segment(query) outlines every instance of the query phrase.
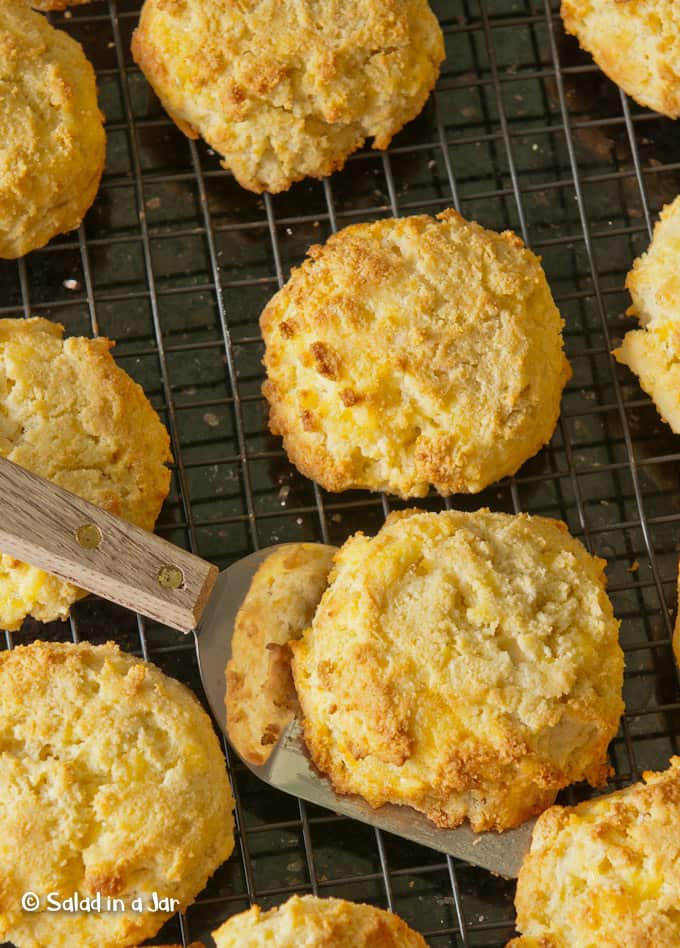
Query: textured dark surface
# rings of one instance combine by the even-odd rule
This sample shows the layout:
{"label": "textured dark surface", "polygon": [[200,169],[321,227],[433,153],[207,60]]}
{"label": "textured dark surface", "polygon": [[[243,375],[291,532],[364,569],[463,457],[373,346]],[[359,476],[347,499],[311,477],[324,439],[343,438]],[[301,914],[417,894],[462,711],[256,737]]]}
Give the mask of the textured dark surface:
{"label": "textured dark surface", "polygon": [[[202,143],[190,143],[167,118],[128,53],[140,0],[99,0],[52,19],[81,41],[97,69],[101,105],[107,116],[108,162],[100,193],[82,228],[18,262],[0,262],[0,316],[41,315],[63,322],[69,334],[103,333],[117,340],[116,359],[142,384],[170,428],[176,461],[173,488],[157,529],[165,537],[223,565],[259,546],[285,540],[343,541],[353,530],[376,531],[393,501],[360,492],[330,496],[297,474],[266,427],[258,320],[260,310],[310,245],[348,223],[395,214],[435,212],[452,205],[489,228],[515,228],[540,255],[567,326],[564,336],[575,374],[565,393],[562,416],[552,443],[514,477],[476,496],[452,498],[453,506],[524,511],[562,518],[593,552],[607,558],[610,589],[626,654],[626,719],[610,750],[618,787],[638,777],[643,768],[664,768],[680,734],[680,695],[671,646],[680,498],[680,445],[626,369],[616,366],[608,351],[629,326],[624,278],[631,262],[646,246],[657,210],[680,191],[679,127],[628,101],[562,31],[556,0],[436,0],[448,52],[436,93],[421,116],[398,136],[387,154],[363,151],[326,182],[304,181],[278,197],[259,197],[241,189]],[[298,891],[348,897],[391,907],[425,935],[431,946],[503,946],[513,931],[513,883],[285,797],[258,782],[230,755],[239,827],[237,850],[185,917],[168,923],[157,943],[204,938],[221,920],[256,901],[267,907]],[[8,647],[36,637],[114,639],[201,692],[192,640],[93,599],[78,605],[71,623],[40,628],[35,622],[5,640]],[[444,502],[434,496],[420,504],[438,510]],[[576,800],[588,792],[575,787],[563,799]]]}

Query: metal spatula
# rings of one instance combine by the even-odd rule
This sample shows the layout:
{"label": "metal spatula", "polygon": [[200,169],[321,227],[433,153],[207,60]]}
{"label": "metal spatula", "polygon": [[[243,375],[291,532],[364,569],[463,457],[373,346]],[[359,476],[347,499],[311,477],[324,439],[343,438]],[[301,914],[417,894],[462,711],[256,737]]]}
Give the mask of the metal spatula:
{"label": "metal spatula", "polygon": [[[226,735],[225,692],[225,667],[231,655],[231,639],[235,618],[257,567],[277,546],[252,553],[218,574],[216,566],[116,517],[12,463],[0,457],[0,550],[112,601],[185,632],[194,631],[202,680],[213,714]],[[267,784],[308,801],[508,877],[516,877],[529,843],[534,820],[505,833],[473,833],[466,824],[454,830],[439,829],[410,807],[387,805],[374,810],[358,797],[336,795],[329,782],[314,770],[302,742],[299,724],[296,719],[283,733],[265,766],[245,765]]]}

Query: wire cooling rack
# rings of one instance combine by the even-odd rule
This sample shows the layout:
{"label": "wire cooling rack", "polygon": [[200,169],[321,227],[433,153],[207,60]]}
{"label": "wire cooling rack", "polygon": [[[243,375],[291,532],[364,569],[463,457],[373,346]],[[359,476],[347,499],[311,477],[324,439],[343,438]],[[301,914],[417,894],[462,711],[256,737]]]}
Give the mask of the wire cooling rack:
{"label": "wire cooling rack", "polygon": [[[16,262],[0,262],[0,316],[44,315],[65,324],[68,334],[104,334],[117,340],[116,359],[142,384],[170,430],[175,460],[172,489],[157,532],[223,566],[257,547],[290,539],[340,543],[356,529],[375,532],[394,501],[359,491],[331,496],[298,475],[266,427],[258,315],[309,246],[350,222],[455,207],[490,228],[513,228],[542,256],[553,292],[567,323],[564,337],[574,376],[565,393],[560,423],[551,444],[512,478],[474,497],[453,497],[455,506],[536,513],[562,518],[592,551],[608,560],[609,586],[626,654],[625,719],[610,752],[618,786],[638,778],[644,768],[665,768],[680,735],[680,693],[670,645],[680,516],[680,442],[661,421],[629,372],[612,361],[609,351],[629,326],[624,278],[632,260],[647,246],[655,214],[680,191],[677,126],[629,101],[563,33],[556,0],[434,0],[448,48],[439,84],[423,114],[398,136],[387,153],[362,151],[325,182],[304,181],[278,197],[252,195],[239,187],[205,145],[188,141],[168,119],[129,55],[141,0],[100,0],[52,18],[81,42],[97,69],[101,106],[107,115],[108,161],[100,192],[81,229]],[[166,925],[156,943],[209,938],[210,929],[255,901],[268,908],[297,891],[340,896],[393,908],[436,946],[503,946],[512,934],[514,885],[478,869],[281,795],[256,780],[226,749],[237,803],[238,846],[195,905]],[[6,647],[36,638],[116,640],[202,693],[191,640],[91,597],[78,605],[69,624],[41,626],[29,620],[21,633],[6,634]],[[573,787],[561,799],[574,802],[589,791]],[[438,510],[445,502],[432,496],[419,504]]]}

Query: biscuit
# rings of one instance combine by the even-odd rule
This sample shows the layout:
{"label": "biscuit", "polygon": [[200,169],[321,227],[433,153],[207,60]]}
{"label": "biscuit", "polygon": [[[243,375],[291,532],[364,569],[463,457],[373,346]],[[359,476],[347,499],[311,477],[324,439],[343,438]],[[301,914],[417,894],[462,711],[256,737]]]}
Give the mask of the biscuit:
{"label": "biscuit", "polygon": [[[140,387],[112,360],[110,340],[73,337],[63,340],[63,326],[40,318],[28,319],[0,319],[0,455],[140,527],[151,530],[169,489],[170,473],[164,463],[172,460],[167,432]],[[70,606],[85,593],[76,587],[4,554],[0,554],[0,628],[17,629],[28,614],[44,622],[68,617]]]}
{"label": "biscuit", "polygon": [[662,209],[649,249],[636,259],[625,283],[634,301],[627,314],[637,317],[643,329],[628,331],[620,347],[612,352],[618,362],[628,366],[638,377],[642,388],[653,400],[663,420],[668,423],[675,433],[680,433],[680,266],[680,196]]}
{"label": "biscuit", "polygon": [[64,32],[53,28],[44,17],[29,8],[27,0],[4,0],[0,5],[0,217],[0,258],[16,258],[44,245],[54,236],[77,227],[95,198],[105,161],[106,139],[98,106],[94,72],[80,45]]}
{"label": "biscuit", "polygon": [[441,30],[426,0],[239,0],[146,0],[132,43],[133,56],[173,120],[189,138],[201,136],[223,157],[223,164],[242,186],[256,192],[281,192],[306,176],[323,177],[342,167],[347,157],[372,136],[375,148],[387,148],[393,135],[420,112],[436,82],[445,51]]}
{"label": "biscuit", "polygon": [[576,36],[582,49],[590,53],[600,69],[638,103],[674,119],[680,117],[680,10],[675,0],[597,0],[562,0],[561,13],[566,31]]}
{"label": "biscuit", "polygon": [[326,585],[336,548],[316,543],[288,544],[272,553],[258,569],[236,618],[232,640],[232,656],[226,667],[226,696],[227,728],[229,739],[240,755],[253,765],[266,763],[280,734],[293,718],[297,705],[290,669],[290,653],[287,642],[298,638],[310,623]]}
{"label": "biscuit", "polygon": [[60,11],[72,6],[76,6],[91,2],[91,0],[30,0],[31,6],[38,10],[45,11]]}
{"label": "biscuit", "polygon": [[256,906],[231,918],[212,934],[217,948],[259,948],[301,948],[306,945],[315,948],[426,948],[426,943],[422,936],[414,931],[398,916],[370,905],[351,902],[344,899],[294,895],[282,905],[265,912]]}
{"label": "biscuit", "polygon": [[440,493],[475,492],[517,469],[549,440],[557,422],[562,388],[572,373],[562,350],[561,322],[539,261],[512,232],[494,233],[448,209],[435,219],[425,215],[353,225],[332,236],[325,245],[311,247],[308,258],[266,307],[261,317],[267,379],[262,389],[270,408],[269,427],[282,438],[287,455],[300,471],[330,491],[363,488],[388,491],[403,498],[425,496],[431,483]]}
{"label": "biscuit", "polygon": [[680,943],[680,917],[677,907],[680,896],[680,757],[673,757],[668,771],[643,774],[645,782],[571,807],[552,807],[539,817],[533,832],[531,847],[520,871],[516,895],[517,927],[525,935],[510,942],[507,948],[571,948],[575,946],[596,946],[600,948],[676,948]]}
{"label": "biscuit", "polygon": [[[152,665],[120,651],[113,643],[102,645],[39,642],[0,653],[0,915],[0,940],[8,940],[18,948],[125,948],[153,936],[173,912],[134,911],[129,904],[136,895],[151,904],[154,890],[162,898],[175,898],[182,910],[191,903],[233,849],[232,799],[223,755],[209,719],[190,690]],[[120,898],[126,911],[78,912],[46,910],[48,892],[60,900],[74,895]],[[21,910],[21,893],[34,891],[42,900],[42,909],[32,913]]]}
{"label": "biscuit", "polygon": [[479,511],[432,513],[414,510],[392,513],[374,539],[357,533],[338,551],[328,587],[302,640],[291,644],[294,681],[303,714],[304,737],[313,761],[341,794],[359,794],[374,808],[386,803],[411,805],[441,827],[455,827],[467,817],[474,831],[512,828],[551,804],[560,788],[580,779],[602,785],[608,773],[606,752],[622,712],[623,655],[618,642],[618,626],[605,590],[604,561],[590,556],[560,522],[544,518]]}

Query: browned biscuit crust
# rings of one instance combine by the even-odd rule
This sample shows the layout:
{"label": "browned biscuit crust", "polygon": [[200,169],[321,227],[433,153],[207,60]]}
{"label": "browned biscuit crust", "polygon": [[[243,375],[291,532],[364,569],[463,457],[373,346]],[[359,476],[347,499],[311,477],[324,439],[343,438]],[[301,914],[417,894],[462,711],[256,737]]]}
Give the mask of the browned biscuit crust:
{"label": "browned biscuit crust", "polygon": [[72,6],[76,6],[91,2],[91,0],[30,0],[31,6],[38,10],[45,11],[60,11]]}
{"label": "browned biscuit crust", "polygon": [[453,827],[468,817],[474,830],[510,828],[552,804],[559,789],[579,779],[602,785],[608,773],[607,746],[617,730],[622,709],[623,654],[618,643],[618,624],[605,591],[604,562],[589,555],[562,523],[544,518],[479,511],[430,513],[412,510],[391,514],[375,538],[356,534],[339,550],[328,588],[303,639],[292,644],[294,681],[304,716],[304,736],[313,760],[339,793],[358,793],[374,806],[390,803],[412,805],[441,827]]}
{"label": "browned biscuit crust", "polygon": [[45,17],[31,10],[26,0],[2,0],[0,7],[0,197],[0,258],[16,258],[44,245],[54,236],[78,226],[96,196],[105,161],[106,139],[98,106],[94,71],[79,44],[64,32],[53,28]]}
{"label": "browned biscuit crust", "polygon": [[680,433],[680,266],[680,196],[663,208],[654,229],[653,238],[647,251],[635,260],[625,281],[633,302],[627,314],[637,317],[641,328],[627,332],[622,343],[613,353],[618,362],[626,365],[638,376],[641,387],[651,396],[661,417],[676,433]]}
{"label": "browned biscuit crust", "polygon": [[316,543],[288,544],[271,554],[258,569],[236,618],[232,640],[232,657],[226,667],[226,704],[228,736],[238,753],[252,764],[260,765],[266,762],[280,734],[293,718],[297,704],[290,668],[289,640],[297,639],[310,623],[326,586],[336,548]]}
{"label": "browned biscuit crust", "polygon": [[561,13],[567,31],[577,37],[582,48],[589,52],[603,72],[639,103],[674,119],[680,117],[680,8],[676,0],[562,0]]}
{"label": "browned biscuit crust", "polygon": [[[104,338],[63,337],[63,326],[40,319],[0,319],[0,455],[144,529],[152,529],[170,485],[170,472],[165,463],[172,461],[168,433],[140,387],[114,361],[109,351],[113,344]],[[17,629],[28,614],[44,622],[68,617],[70,606],[84,594],[80,589],[0,552],[0,628]]]}
{"label": "browned biscuit crust", "polygon": [[[123,948],[154,936],[173,912],[135,911],[130,904],[136,895],[151,904],[153,891],[163,898],[174,898],[182,910],[191,903],[233,849],[232,799],[223,754],[209,718],[190,691],[152,665],[122,652],[112,643],[102,645],[39,642],[0,653],[0,938],[20,948]],[[59,900],[78,895],[122,898],[125,911],[80,912],[50,911],[44,907],[48,893],[57,893]],[[34,891],[43,901],[43,907],[33,913],[21,910],[21,894]]]}
{"label": "browned biscuit crust", "polygon": [[426,948],[426,943],[422,936],[414,931],[400,918],[392,913],[365,904],[350,902],[342,899],[295,895],[282,905],[263,913],[257,905],[231,918],[212,934],[218,948],[307,948],[405,948]]}
{"label": "browned biscuit crust", "polygon": [[539,817],[533,832],[531,848],[520,871],[516,896],[517,927],[524,935],[510,942],[507,948],[571,948],[590,945],[599,948],[676,948],[680,943],[680,916],[677,909],[680,892],[680,757],[673,757],[668,771],[643,774],[644,782],[572,807],[552,807]]}
{"label": "browned biscuit crust", "polygon": [[280,192],[305,176],[324,177],[340,167],[367,137],[373,137],[375,148],[386,148],[394,135],[421,110],[437,78],[444,51],[442,32],[426,0],[194,0],[146,0],[132,44],[132,54],[178,127],[191,138],[201,136],[223,156],[223,166],[231,170],[241,185],[255,192]]}
{"label": "browned biscuit crust", "polygon": [[332,236],[325,245],[311,247],[308,258],[266,307],[261,317],[267,379],[262,390],[270,405],[270,431],[281,436],[288,456],[300,471],[331,491],[359,488],[388,491],[404,498],[425,496],[432,484],[441,494],[478,491],[504,476],[513,473],[551,438],[558,417],[561,392],[572,372],[562,350],[561,320],[538,260],[515,234],[489,231],[449,210],[433,218],[425,215],[353,225]]}

